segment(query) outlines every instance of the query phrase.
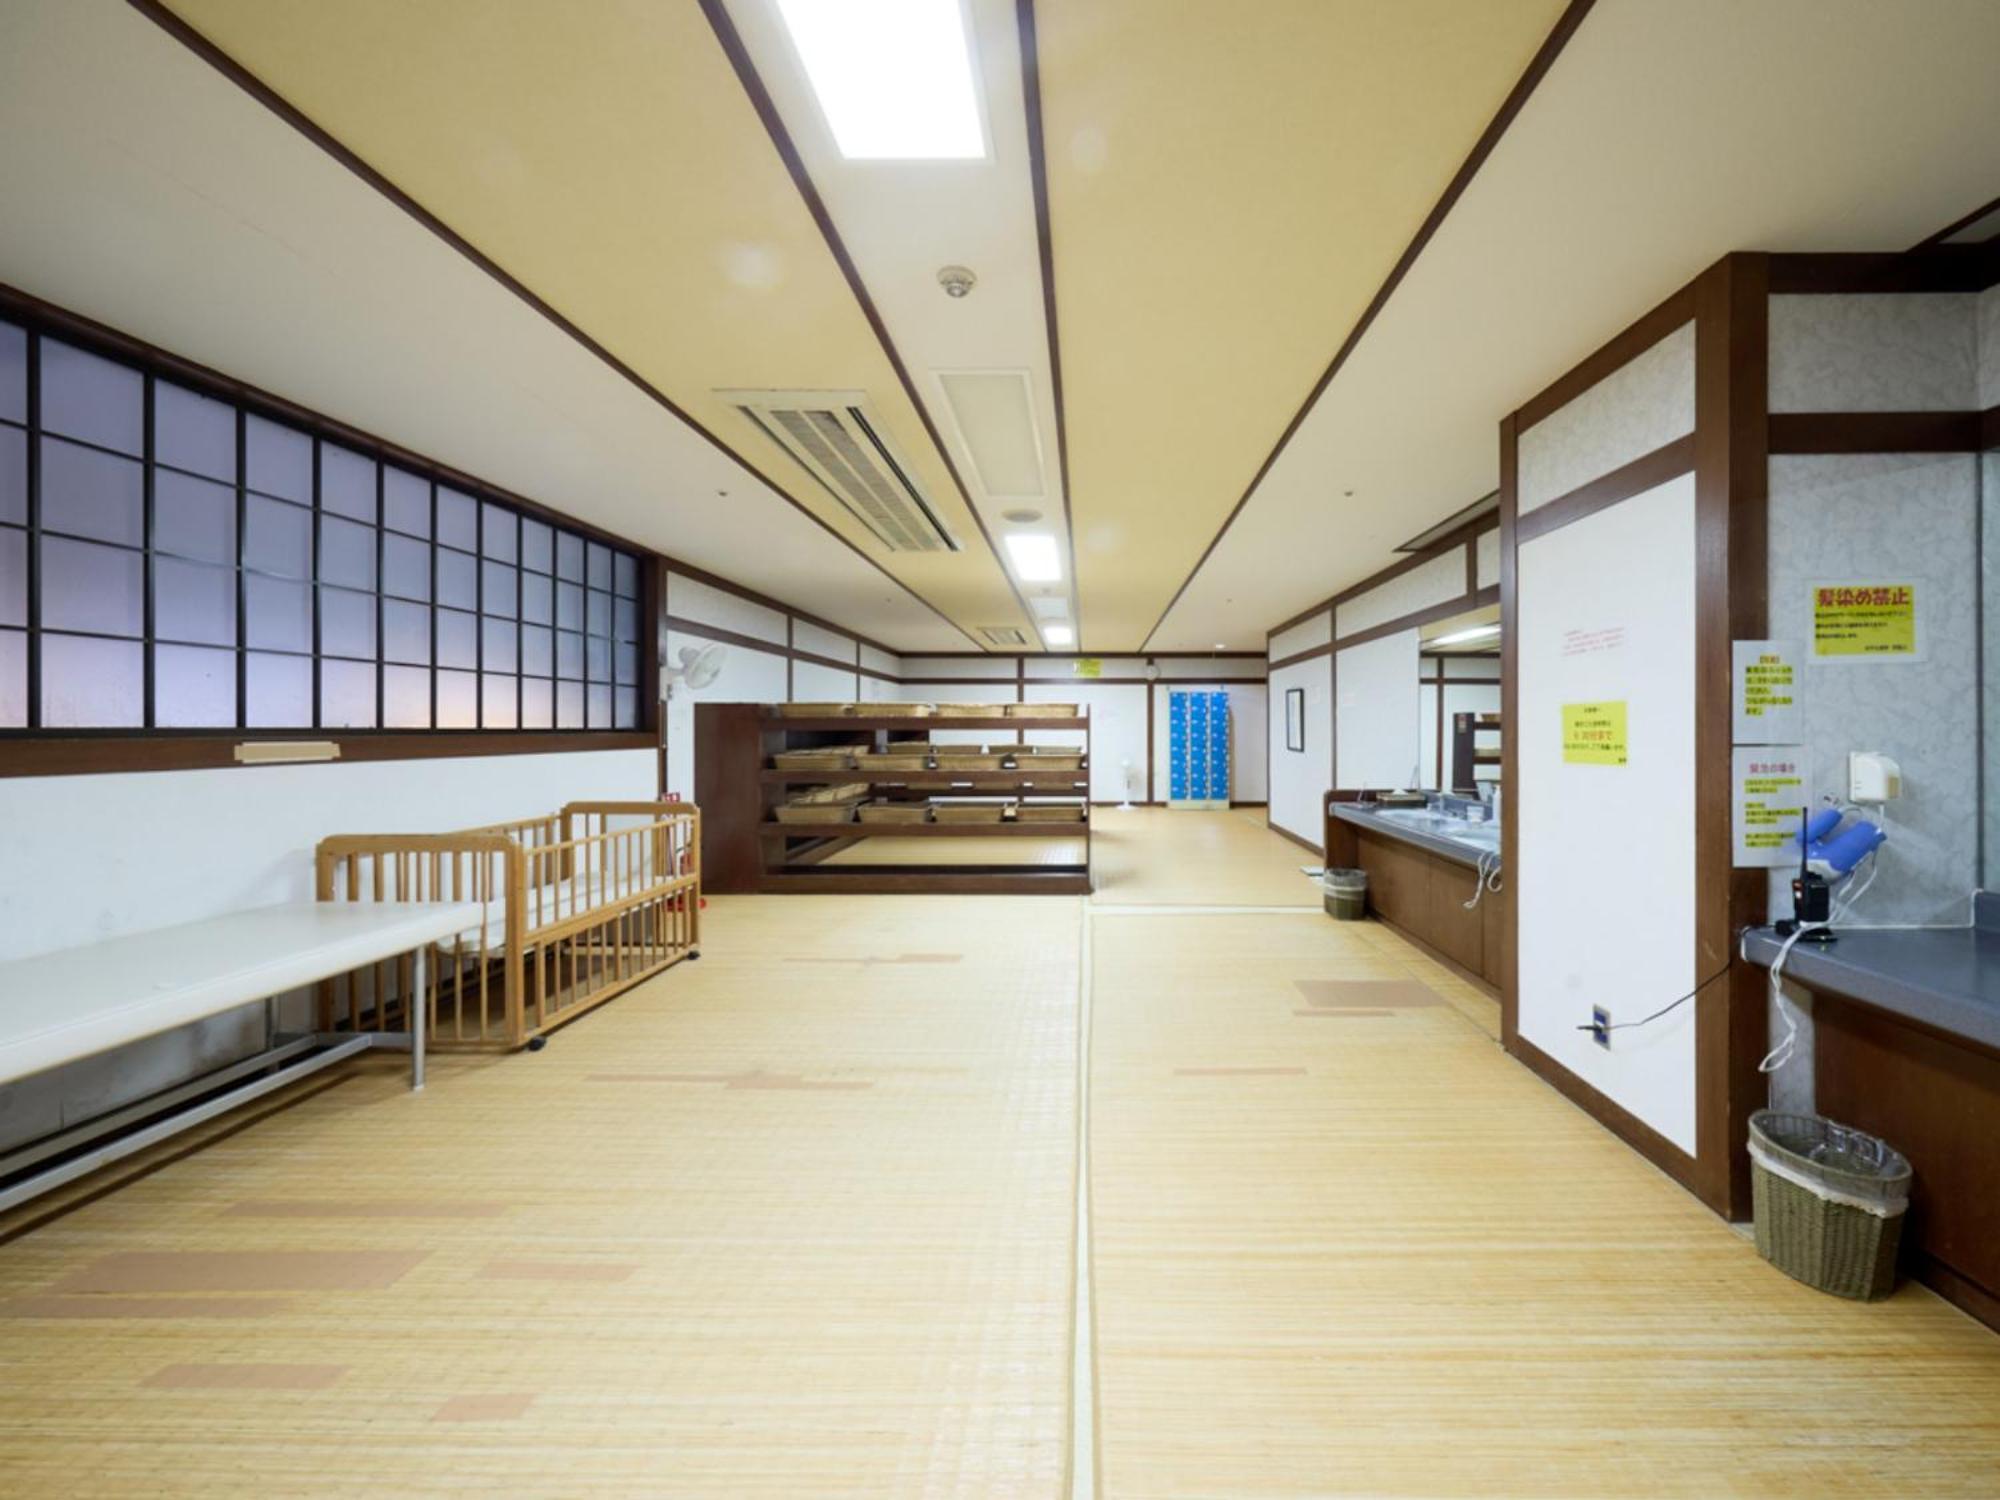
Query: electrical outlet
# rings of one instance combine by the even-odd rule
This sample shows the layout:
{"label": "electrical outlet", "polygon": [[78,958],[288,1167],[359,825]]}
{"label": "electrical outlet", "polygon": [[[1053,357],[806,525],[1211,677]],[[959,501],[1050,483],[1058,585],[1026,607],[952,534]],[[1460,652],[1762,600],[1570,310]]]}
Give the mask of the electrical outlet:
{"label": "electrical outlet", "polygon": [[1608,1050],[1610,1046],[1609,1031],[1612,1023],[1608,1009],[1602,1006],[1594,1006],[1592,1010],[1591,1033],[1596,1044]]}

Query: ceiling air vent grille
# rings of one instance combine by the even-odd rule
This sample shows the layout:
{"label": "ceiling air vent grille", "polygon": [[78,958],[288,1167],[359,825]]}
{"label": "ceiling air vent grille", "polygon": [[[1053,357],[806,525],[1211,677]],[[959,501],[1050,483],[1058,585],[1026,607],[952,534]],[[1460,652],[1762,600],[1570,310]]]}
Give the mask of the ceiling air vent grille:
{"label": "ceiling air vent grille", "polygon": [[1007,646],[1027,645],[1027,638],[1021,628],[1007,626],[1005,627],[979,627],[979,634],[991,644]]}
{"label": "ceiling air vent grille", "polygon": [[859,392],[723,391],[716,394],[738,408],[771,439],[808,470],[823,488],[893,552],[959,551],[961,547],[936,516]]}

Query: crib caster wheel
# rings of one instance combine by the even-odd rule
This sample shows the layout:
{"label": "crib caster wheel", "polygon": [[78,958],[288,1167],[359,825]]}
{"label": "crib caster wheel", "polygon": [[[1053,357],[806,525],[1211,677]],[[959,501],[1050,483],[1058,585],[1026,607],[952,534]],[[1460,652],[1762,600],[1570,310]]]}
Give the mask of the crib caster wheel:
{"label": "crib caster wheel", "polygon": [[528,1040],[526,1047],[529,1052],[539,1052],[547,1046],[547,1038],[543,1036],[537,1036]]}
{"label": "crib caster wheel", "polygon": [[698,950],[691,950],[686,954],[686,958],[691,961],[700,959],[701,955]]}

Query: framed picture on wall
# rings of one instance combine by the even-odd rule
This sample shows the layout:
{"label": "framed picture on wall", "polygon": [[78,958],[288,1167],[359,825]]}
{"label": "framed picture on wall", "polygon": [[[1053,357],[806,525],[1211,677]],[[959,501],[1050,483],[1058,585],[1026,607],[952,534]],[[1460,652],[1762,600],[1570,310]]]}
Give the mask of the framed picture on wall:
{"label": "framed picture on wall", "polygon": [[1293,752],[1303,752],[1305,748],[1305,693],[1303,688],[1290,688],[1285,693],[1286,735],[1286,750]]}

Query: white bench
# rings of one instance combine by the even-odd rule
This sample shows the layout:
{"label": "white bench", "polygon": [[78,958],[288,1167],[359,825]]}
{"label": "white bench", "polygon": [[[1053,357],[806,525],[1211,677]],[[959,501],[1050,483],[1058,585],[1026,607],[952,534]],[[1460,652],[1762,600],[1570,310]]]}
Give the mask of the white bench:
{"label": "white bench", "polygon": [[[478,903],[308,903],[265,907],[0,964],[0,1086],[375,963],[411,955],[414,994],[423,994],[426,950],[485,920]],[[422,1089],[424,1078],[423,1005],[410,1005],[410,1031],[271,1037],[268,1050],[0,1157],[0,1211],[373,1046],[411,1051],[411,1089]],[[53,1157],[57,1164],[17,1181],[15,1175]],[[153,1122],[96,1145],[90,1144],[141,1120]],[[200,1101],[156,1121],[152,1118],[190,1099]]]}

